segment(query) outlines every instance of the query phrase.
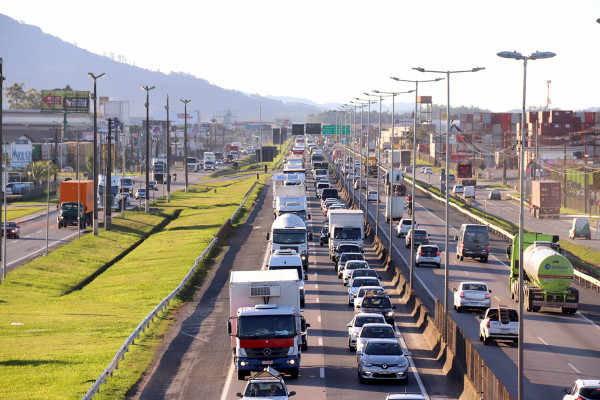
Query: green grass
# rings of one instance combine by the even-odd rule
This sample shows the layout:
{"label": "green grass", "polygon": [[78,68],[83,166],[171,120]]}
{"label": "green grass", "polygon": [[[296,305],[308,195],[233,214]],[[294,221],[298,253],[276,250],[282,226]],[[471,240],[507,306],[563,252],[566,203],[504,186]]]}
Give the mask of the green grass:
{"label": "green grass", "polygon": [[[6,215],[6,220],[9,221],[38,212],[43,210],[47,210],[47,206],[40,207],[13,207],[7,208]],[[56,206],[51,205],[51,212]],[[4,220],[4,215],[2,215],[2,219]]]}
{"label": "green grass", "polygon": [[292,137],[287,140],[282,146],[282,150],[272,162],[268,162],[262,163],[262,167],[256,168],[256,156],[253,155],[246,157],[238,162],[238,166],[237,173],[234,169],[232,164],[220,170],[212,173],[204,179],[212,179],[218,177],[237,174],[243,174],[260,172],[264,172],[264,166],[267,165],[267,171],[272,171],[281,160],[288,155],[292,147],[294,138]]}
{"label": "green grass", "polygon": [[[254,181],[254,177],[231,181],[191,186],[189,194],[174,192],[168,205],[164,199],[157,200],[154,213],[127,212],[125,220],[115,215],[111,232],[100,229],[100,236],[87,235],[9,273],[0,289],[0,369],[3,383],[0,387],[0,398],[54,399],[80,398],[89,388],[139,322],[169,293],[174,289],[240,202]],[[142,340],[138,340],[99,398],[123,398],[125,393],[139,378],[150,362],[165,330],[171,322],[168,314],[157,318]],[[171,310],[179,306],[179,299],[171,304]],[[122,253],[136,247],[121,259]],[[197,276],[209,273],[205,268]]]}

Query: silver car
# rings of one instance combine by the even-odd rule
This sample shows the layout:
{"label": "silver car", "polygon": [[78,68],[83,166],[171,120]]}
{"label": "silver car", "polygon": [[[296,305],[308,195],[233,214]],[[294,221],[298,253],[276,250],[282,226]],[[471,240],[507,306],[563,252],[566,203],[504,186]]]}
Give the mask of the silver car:
{"label": "silver car", "polygon": [[360,287],[365,286],[381,286],[379,279],[368,277],[356,277],[349,282],[348,295],[348,306],[354,306],[354,300],[358,293]]}
{"label": "silver car", "polygon": [[357,337],[356,342],[356,351],[362,351],[364,347],[369,340],[376,339],[395,339],[400,336],[396,334],[394,327],[384,322],[380,323],[370,323],[364,324]]}
{"label": "silver car", "polygon": [[460,282],[457,288],[453,288],[454,294],[454,308],[459,314],[462,309],[480,309],[483,311],[491,307],[491,303],[490,294],[492,291],[488,289],[486,283],[480,282]]}
{"label": "silver car", "polygon": [[377,313],[356,313],[354,317],[351,322],[347,324],[348,330],[348,346],[350,350],[355,350],[356,346],[357,338],[360,331],[365,324],[378,323],[385,323],[385,319],[381,314]]}
{"label": "silver car", "polygon": [[373,339],[368,341],[363,351],[357,351],[358,365],[358,376],[361,383],[369,379],[375,379],[398,380],[404,383],[408,383],[408,368],[409,364],[406,358],[410,353],[404,351],[396,339]]}
{"label": "silver car", "polygon": [[346,263],[342,271],[342,283],[344,286],[348,284],[351,273],[356,269],[370,269],[368,262],[364,260],[350,260],[346,262]]}
{"label": "silver car", "polygon": [[415,263],[416,267],[427,264],[433,265],[439,269],[441,265],[441,257],[439,249],[437,245],[421,245],[417,250],[416,258]]}

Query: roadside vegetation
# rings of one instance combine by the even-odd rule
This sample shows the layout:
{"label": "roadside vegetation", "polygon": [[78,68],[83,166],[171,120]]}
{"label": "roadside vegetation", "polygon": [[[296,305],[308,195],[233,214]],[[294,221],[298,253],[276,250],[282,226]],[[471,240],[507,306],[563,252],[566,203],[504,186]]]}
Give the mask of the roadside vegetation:
{"label": "roadside vegetation", "polygon": [[[172,192],[170,204],[163,198],[157,200],[150,213],[127,211],[124,220],[120,215],[112,217],[112,231],[100,230],[99,238],[88,234],[51,252],[48,257],[42,257],[10,272],[0,287],[0,343],[0,376],[4,377],[0,390],[0,398],[56,399],[81,398],[112,359],[127,337],[146,315],[169,293],[176,287],[223,224],[231,215],[257,178],[249,177],[240,180],[193,185],[187,195],[182,191]],[[185,299],[180,298],[170,304],[170,309],[154,321],[143,337],[138,340],[97,398],[123,398],[128,389],[138,380],[151,361],[165,331],[171,322],[170,315]],[[203,265],[185,296],[189,296],[209,271],[208,265]],[[259,190],[255,190],[244,208],[243,216],[255,201]]]}

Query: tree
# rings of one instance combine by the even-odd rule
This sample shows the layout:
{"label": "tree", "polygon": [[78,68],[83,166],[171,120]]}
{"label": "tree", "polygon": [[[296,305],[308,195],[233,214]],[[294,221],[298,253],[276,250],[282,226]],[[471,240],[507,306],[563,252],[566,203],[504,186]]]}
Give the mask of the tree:
{"label": "tree", "polygon": [[12,86],[5,88],[5,93],[9,103],[9,109],[32,110],[39,110],[41,107],[41,101],[42,97],[40,92],[34,89],[25,90],[25,83],[16,84],[15,82]]}
{"label": "tree", "polygon": [[[46,161],[36,161],[28,164],[26,168],[26,173],[30,176],[32,181],[37,185],[40,185],[48,180],[48,174],[53,175],[57,172],[58,168],[54,163]],[[50,169],[50,172],[47,170]]]}

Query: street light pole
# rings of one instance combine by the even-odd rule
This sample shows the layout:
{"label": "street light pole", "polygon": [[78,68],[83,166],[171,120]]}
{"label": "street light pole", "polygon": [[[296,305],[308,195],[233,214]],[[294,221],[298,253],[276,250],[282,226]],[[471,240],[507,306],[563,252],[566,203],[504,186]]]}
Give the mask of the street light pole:
{"label": "street light pole", "polygon": [[524,183],[525,161],[524,151],[525,127],[526,86],[526,81],[527,61],[554,57],[557,54],[550,52],[537,52],[533,53],[529,56],[525,56],[517,52],[504,51],[496,54],[500,57],[519,60],[523,60],[523,86],[520,140],[518,140],[520,151],[519,175],[520,189],[520,198],[519,203],[520,207],[519,222],[519,229],[518,233],[519,239],[519,292],[518,296],[520,320],[518,328],[518,400],[524,400],[524,389],[523,385],[524,373],[523,365],[524,327],[524,294],[523,286],[524,280],[523,257],[524,210]]}
{"label": "street light pole", "polygon": [[145,169],[145,182],[146,186],[145,201],[145,213],[149,213],[149,195],[150,191],[149,184],[150,178],[149,174],[150,162],[149,160],[150,156],[150,140],[149,117],[149,91],[154,90],[155,86],[150,87],[146,85],[141,87],[141,89],[146,91],[147,98],[145,103],[146,111],[146,146]]}
{"label": "street light pole", "polygon": [[[3,75],[3,58],[0,58],[0,188],[4,187],[3,183],[4,179],[3,175],[4,175],[6,169],[4,166],[4,155],[3,142],[4,142],[2,126],[3,126],[3,105],[2,101],[3,89],[3,81],[6,79]],[[0,282],[1,284],[3,279],[6,275],[6,266],[5,255],[2,255],[4,265],[2,273],[0,276]],[[4,194],[4,201],[3,203],[5,211],[6,209],[6,190],[3,190]],[[0,214],[0,227],[3,220]],[[0,248],[0,255],[1,253],[2,248]],[[4,217],[4,222],[6,219]]]}
{"label": "street light pole", "polygon": [[[415,206],[416,202],[416,159],[417,153],[416,149],[417,123],[418,88],[419,82],[436,82],[441,80],[444,78],[438,78],[431,80],[407,80],[391,77],[392,80],[406,82],[415,83],[415,90],[414,88],[415,95],[413,121],[413,143],[412,166],[412,179],[411,198],[412,196],[411,205],[411,233],[414,237],[416,214],[416,210]],[[411,239],[411,252],[410,261],[409,284],[410,291],[413,289],[413,282],[415,258],[414,240]]]}
{"label": "street light pole", "polygon": [[91,71],[88,75],[94,80],[93,93],[94,106],[93,143],[93,172],[94,188],[93,186],[94,197],[93,230],[94,236],[98,236],[98,166],[98,143],[97,120],[97,79],[105,76],[105,72],[95,76]]}
{"label": "street light pole", "polygon": [[[476,72],[485,69],[484,67],[476,67],[470,70],[441,71],[431,70],[427,70],[420,68],[412,68],[420,72],[440,73],[446,75],[447,83],[447,102],[446,149],[445,172],[445,218],[446,222],[445,227],[445,244],[444,251],[445,261],[444,284],[444,303],[446,318],[449,311],[448,295],[449,285],[449,202],[449,184],[448,180],[450,161],[450,143],[449,139],[450,135],[450,74],[455,73]],[[447,324],[445,321],[444,326],[444,339],[447,340]]]}
{"label": "street light pole", "polygon": [[166,152],[167,160],[166,172],[167,176],[167,203],[170,203],[170,192],[171,190],[170,185],[171,181],[170,166],[171,151],[170,138],[170,132],[169,109],[169,97],[167,94],[167,102],[165,107],[166,113],[166,130],[167,136],[166,140],[167,146],[167,154]]}
{"label": "street light pole", "polygon": [[184,105],[184,159],[185,193],[189,193],[188,184],[188,170],[187,165],[188,147],[187,124],[187,104],[192,100],[185,100],[179,99]]}

